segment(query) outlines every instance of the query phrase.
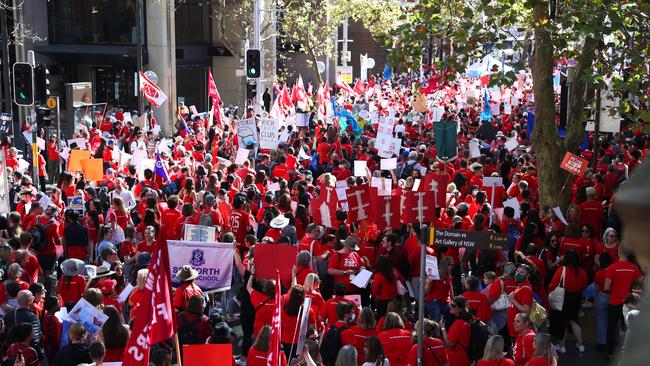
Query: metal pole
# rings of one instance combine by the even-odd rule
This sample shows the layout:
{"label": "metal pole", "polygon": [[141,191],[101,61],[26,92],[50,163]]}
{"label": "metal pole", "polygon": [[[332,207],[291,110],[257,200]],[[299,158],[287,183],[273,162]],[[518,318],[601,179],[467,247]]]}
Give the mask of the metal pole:
{"label": "metal pole", "polygon": [[594,131],[593,152],[592,163],[593,171],[595,174],[598,161],[599,138],[600,126],[600,119],[601,97],[601,91],[599,87],[596,91],[596,106],[594,124]]}
{"label": "metal pole", "polygon": [[2,44],[2,53],[3,75],[3,90],[2,90],[4,101],[3,110],[7,112],[11,112],[12,108],[11,81],[10,83],[10,70],[9,43],[7,27],[7,13],[5,8],[0,6],[0,44]]}
{"label": "metal pole", "polygon": [[429,226],[427,225],[421,224],[420,229],[421,229],[420,236],[420,269],[419,282],[418,305],[418,324],[419,324],[417,332],[418,345],[417,352],[417,366],[423,366],[423,348],[424,344],[423,337],[424,337],[423,330],[424,309],[425,291],[424,287],[426,266],[426,247],[429,236],[428,234]]}
{"label": "metal pole", "polygon": [[261,26],[260,21],[261,7],[262,9],[261,2],[263,0],[254,0],[254,4],[253,13],[254,20],[253,24],[254,28],[253,40],[254,48],[260,50],[260,77],[255,80],[256,86],[256,90],[255,103],[260,104],[261,102],[261,96],[260,92],[261,84],[261,80],[264,76],[264,57],[262,51],[260,47],[261,43]]}
{"label": "metal pole", "polygon": [[343,42],[341,60],[341,65],[343,66],[347,66],[349,61],[348,58],[347,54],[348,50],[348,44],[347,46],[348,40],[348,19],[345,19],[342,26],[342,32]]}
{"label": "metal pole", "polygon": [[56,105],[57,125],[57,138],[59,139],[59,143],[58,146],[60,146],[60,141],[62,141],[61,131],[60,114],[60,98],[57,96],[53,98],[57,99],[56,100]]}
{"label": "metal pole", "polygon": [[136,65],[137,71],[136,88],[138,91],[138,111],[140,116],[144,111],[144,99],[140,91],[140,72],[143,71],[142,39],[142,13],[141,11],[142,7],[141,0],[135,0],[136,20]]}

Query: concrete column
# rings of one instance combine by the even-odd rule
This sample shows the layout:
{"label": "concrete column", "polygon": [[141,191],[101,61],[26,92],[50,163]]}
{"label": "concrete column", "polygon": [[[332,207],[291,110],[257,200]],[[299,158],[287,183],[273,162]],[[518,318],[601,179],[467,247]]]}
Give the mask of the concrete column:
{"label": "concrete column", "polygon": [[153,70],[158,76],[158,85],[169,98],[160,108],[153,107],[154,115],[161,127],[164,134],[170,136],[174,131],[176,105],[177,101],[176,84],[176,56],[175,33],[174,2],[170,0],[146,0],[146,18],[148,62],[144,70]]}

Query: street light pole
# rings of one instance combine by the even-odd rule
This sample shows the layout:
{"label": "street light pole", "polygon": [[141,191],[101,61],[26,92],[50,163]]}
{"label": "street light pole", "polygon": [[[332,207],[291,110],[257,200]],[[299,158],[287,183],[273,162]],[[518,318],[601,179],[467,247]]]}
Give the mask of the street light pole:
{"label": "street light pole", "polygon": [[136,24],[136,76],[136,88],[138,91],[138,111],[141,116],[144,112],[144,99],[140,90],[140,73],[143,69],[142,40],[142,16],[141,11],[142,7],[141,0],[135,0]]}
{"label": "street light pole", "polygon": [[426,246],[428,242],[429,235],[428,231],[430,230],[429,226],[425,224],[420,224],[420,267],[418,299],[418,322],[417,337],[418,341],[417,354],[417,366],[424,366],[423,354],[424,340],[423,328],[424,312],[424,307],[425,291],[424,287],[426,267]]}

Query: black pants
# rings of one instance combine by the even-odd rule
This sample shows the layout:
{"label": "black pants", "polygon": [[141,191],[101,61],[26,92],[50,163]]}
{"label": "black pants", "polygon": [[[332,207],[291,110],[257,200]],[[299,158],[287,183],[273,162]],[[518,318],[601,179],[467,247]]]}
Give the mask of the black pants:
{"label": "black pants", "polygon": [[377,302],[376,311],[376,315],[377,319],[378,319],[386,315],[387,309],[388,304],[390,300],[378,300]]}
{"label": "black pants", "polygon": [[242,354],[246,356],[248,355],[248,352],[253,342],[254,332],[255,309],[253,307],[250,303],[250,301],[242,301],[240,312],[241,324],[243,333],[242,348]]}
{"label": "black pants", "polygon": [[37,259],[40,265],[46,275],[52,274],[56,264],[56,254],[53,254],[49,255],[37,255]]}
{"label": "black pants", "polygon": [[624,330],[625,326],[622,310],[623,305],[615,305],[609,304],[608,307],[607,335],[607,346],[608,354],[611,355],[614,353],[618,344],[619,329],[619,321],[621,321],[621,326]]}

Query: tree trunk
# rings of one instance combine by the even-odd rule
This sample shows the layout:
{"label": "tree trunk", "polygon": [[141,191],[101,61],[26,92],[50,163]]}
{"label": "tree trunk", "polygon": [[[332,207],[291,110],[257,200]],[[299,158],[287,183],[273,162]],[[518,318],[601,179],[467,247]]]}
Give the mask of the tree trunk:
{"label": "tree trunk", "polygon": [[541,206],[559,207],[565,209],[569,201],[570,188],[567,173],[559,167],[566,150],[563,145],[558,134],[555,116],[555,105],[553,88],[554,46],[548,30],[545,25],[549,22],[548,1],[541,1],[533,8],[533,23],[535,27],[534,50],[531,67],[532,71],[535,113],[535,124],[533,132],[532,141],[538,164],[538,190]]}
{"label": "tree trunk", "polygon": [[569,103],[570,107],[570,112],[567,119],[567,131],[564,144],[567,150],[577,154],[578,147],[584,140],[585,133],[583,124],[584,114],[583,112],[585,103],[585,92],[586,84],[584,80],[584,74],[592,72],[592,67],[595,56],[595,52],[598,45],[599,41],[590,35],[585,40],[581,53],[577,60],[578,62],[575,72],[575,79],[572,83]]}

